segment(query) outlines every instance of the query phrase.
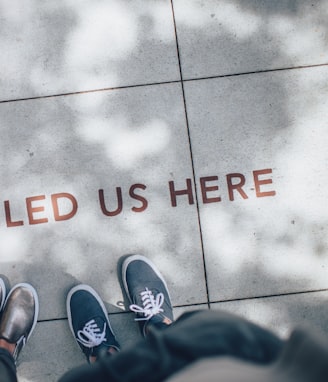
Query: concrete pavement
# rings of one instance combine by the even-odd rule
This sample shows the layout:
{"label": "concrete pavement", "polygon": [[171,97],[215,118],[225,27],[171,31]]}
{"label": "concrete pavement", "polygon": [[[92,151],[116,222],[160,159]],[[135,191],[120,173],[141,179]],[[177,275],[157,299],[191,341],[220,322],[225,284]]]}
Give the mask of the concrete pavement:
{"label": "concrete pavement", "polygon": [[68,369],[85,362],[69,331],[65,303],[67,291],[77,283],[87,283],[97,290],[107,306],[114,329],[123,348],[141,337],[121,291],[118,263],[127,253],[140,253],[152,259],[166,277],[177,316],[189,309],[229,309],[286,335],[294,325],[306,322],[328,332],[327,162],[328,129],[327,125],[328,75],[327,0],[278,2],[263,1],[139,0],[24,2],[2,0],[0,4],[1,25],[0,102],[2,212],[0,216],[0,251],[1,273],[7,276],[12,284],[25,281],[35,285],[40,297],[40,317],[35,332],[20,357],[19,380],[24,382],[55,381]]}

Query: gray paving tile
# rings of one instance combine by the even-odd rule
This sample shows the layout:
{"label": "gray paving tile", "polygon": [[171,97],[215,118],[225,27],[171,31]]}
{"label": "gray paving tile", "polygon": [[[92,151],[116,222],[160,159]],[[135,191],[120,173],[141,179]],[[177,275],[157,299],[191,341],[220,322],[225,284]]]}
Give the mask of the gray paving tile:
{"label": "gray paving tile", "polygon": [[297,0],[285,2],[280,2],[261,0],[204,1],[200,0],[173,0],[174,6],[183,76],[186,79],[231,74],[297,66],[327,63],[328,59],[327,22],[328,3],[326,0],[311,2],[304,0]]}
{"label": "gray paving tile", "polygon": [[[68,326],[67,320],[58,320],[54,321],[46,321],[38,323],[34,332],[20,356],[18,368],[19,382],[56,382],[60,376],[72,368],[84,364],[86,360],[73,338]],[[134,320],[134,314],[130,313],[110,314],[111,324],[122,350],[134,344],[142,338],[137,324]],[[184,312],[196,309],[190,305],[189,307],[180,307],[174,309],[174,317],[177,318]],[[195,308],[204,310],[206,306],[200,305]]]}
{"label": "gray paving tile", "polygon": [[1,49],[3,53],[0,65],[1,76],[0,83],[0,100],[22,98],[111,87],[167,81],[180,79],[171,6],[169,0],[155,2],[150,4],[147,0],[116,0],[95,2],[91,0],[81,3],[74,1],[43,2],[37,3],[32,0],[26,0],[23,5],[17,0],[9,2],[1,2],[0,7],[2,31],[0,41]]}
{"label": "gray paving tile", "polygon": [[328,185],[327,172],[327,152],[328,132],[326,123],[328,67],[241,76],[230,78],[187,82],[185,87],[192,148],[194,160],[205,252],[210,301],[214,301],[319,289],[328,288],[327,269],[328,265],[327,218],[326,190]]}
{"label": "gray paving tile", "polygon": [[[211,304],[211,309],[222,309],[240,315],[274,331],[283,337],[287,336],[292,328],[299,325],[310,325],[328,333],[327,320],[327,292],[317,292],[294,295],[226,302]],[[34,333],[21,354],[18,367],[18,374],[20,382],[41,382],[45,381],[54,382],[67,370],[85,363],[85,358],[77,346],[68,328],[67,320],[39,322]],[[116,335],[123,349],[132,345],[141,339],[137,324],[133,322],[133,314],[129,313],[111,314],[110,319]],[[207,309],[206,305],[197,306],[181,307],[174,309],[175,318],[179,317],[183,312],[198,309]]]}
{"label": "gray paving tile", "polygon": [[201,304],[197,305],[192,305],[180,307],[175,307],[174,310],[174,319],[176,320],[184,313],[199,310],[207,310],[209,309],[208,304]]}
{"label": "gray paving tile", "polygon": [[282,337],[286,337],[295,327],[305,327],[320,331],[328,334],[328,308],[327,304],[328,294],[327,290],[322,292],[306,293],[266,298],[253,299],[238,301],[233,301],[211,304],[211,309],[222,309],[241,316],[272,330]]}
{"label": "gray paving tile", "polygon": [[83,358],[82,354],[73,340],[66,320],[52,321],[38,323],[30,339],[20,355],[17,370],[19,381],[25,382],[36,381],[47,381],[55,382],[67,370],[71,367],[77,366],[86,362]]}
{"label": "gray paving tile", "polygon": [[[56,321],[48,321],[38,323],[35,330],[25,348],[22,352],[19,359],[18,372],[19,381],[24,382],[45,382],[54,382],[66,372],[72,368],[86,363],[85,357],[77,345],[72,335],[68,326],[67,320],[60,320]],[[121,345],[122,349],[131,345],[141,339],[137,325],[133,323],[133,314],[127,313],[110,315],[111,323],[116,336]]]}
{"label": "gray paving tile", "polygon": [[[38,289],[41,304],[40,319],[65,318],[65,296],[69,288],[78,283],[87,283],[94,287],[105,301],[110,312],[121,311],[123,298],[117,275],[117,264],[121,256],[131,253],[141,253],[151,258],[159,267],[168,281],[174,306],[206,302],[206,297],[200,239],[196,207],[182,196],[177,207],[172,207],[169,188],[169,180],[178,188],[186,184],[186,178],[192,178],[189,146],[180,86],[176,84],[169,84],[79,95],[0,104],[0,113],[2,138],[1,143],[0,181],[2,193],[2,206],[0,231],[1,273],[7,275],[12,284],[23,281],[31,282]],[[121,207],[119,201],[121,192],[122,196]],[[78,207],[74,209],[75,199]]]}

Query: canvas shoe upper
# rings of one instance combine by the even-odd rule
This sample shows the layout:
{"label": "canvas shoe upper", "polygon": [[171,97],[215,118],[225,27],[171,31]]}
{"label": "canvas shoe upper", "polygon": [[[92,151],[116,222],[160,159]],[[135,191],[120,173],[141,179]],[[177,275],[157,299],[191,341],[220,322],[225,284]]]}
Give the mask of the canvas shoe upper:
{"label": "canvas shoe upper", "polygon": [[67,309],[69,326],[79,346],[86,356],[89,363],[90,361],[90,357],[97,357],[102,353],[108,353],[108,348],[113,348],[119,351],[119,345],[116,339],[110,324],[107,311],[101,299],[94,289],[87,285],[82,284],[75,287],[68,293],[67,300]]}
{"label": "canvas shoe upper", "polygon": [[122,278],[125,291],[131,303],[130,310],[136,313],[136,319],[139,323],[142,334],[146,336],[146,329],[149,324],[161,326],[172,323],[173,319],[173,312],[171,302],[167,285],[163,277],[154,264],[150,260],[143,256],[139,255],[131,255],[125,259],[122,265]]}

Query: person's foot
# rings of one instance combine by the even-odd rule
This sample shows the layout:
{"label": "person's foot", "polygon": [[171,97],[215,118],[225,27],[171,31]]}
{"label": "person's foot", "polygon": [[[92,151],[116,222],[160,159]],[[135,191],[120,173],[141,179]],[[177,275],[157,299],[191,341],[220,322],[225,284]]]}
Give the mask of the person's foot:
{"label": "person's foot", "polygon": [[67,309],[69,326],[79,346],[85,355],[89,363],[95,361],[100,354],[105,353],[118,352],[120,347],[116,339],[110,324],[107,311],[101,299],[95,290],[89,286],[81,284],[71,289],[67,297]]}
{"label": "person's foot", "polygon": [[122,265],[122,274],[123,284],[127,295],[131,303],[130,310],[136,313],[136,319],[139,323],[142,334],[146,337],[147,327],[149,324],[159,326],[170,325],[173,321],[173,312],[167,285],[163,277],[152,262],[144,256],[138,255],[131,255],[125,259]]}
{"label": "person's foot", "polygon": [[24,283],[20,283],[13,287],[6,298],[2,314],[0,325],[0,338],[6,342],[15,361],[16,362],[21,351],[30,337],[34,329],[37,322],[39,307],[38,296],[36,291],[30,284]]}

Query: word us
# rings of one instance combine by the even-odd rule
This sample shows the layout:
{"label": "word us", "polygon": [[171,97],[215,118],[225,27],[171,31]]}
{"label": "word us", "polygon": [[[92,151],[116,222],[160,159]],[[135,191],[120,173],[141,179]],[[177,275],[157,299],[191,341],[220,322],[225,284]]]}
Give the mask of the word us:
{"label": "word us", "polygon": [[[26,212],[25,217],[15,218],[12,215],[12,206],[9,200],[4,201],[4,208],[6,224],[7,227],[15,227],[22,226],[26,224],[33,225],[47,223],[49,222],[49,209],[46,208],[46,203],[50,205],[51,216],[56,222],[72,219],[77,213],[79,206],[77,198],[72,194],[63,192],[52,194],[48,197],[45,195],[39,195],[26,197],[24,203]],[[98,189],[99,210],[104,216],[113,217],[122,213],[123,209],[123,195],[121,187],[116,187],[115,191],[116,195],[114,199],[107,197],[103,189]],[[201,200],[203,204],[214,203],[219,203],[222,199],[219,193],[220,189],[218,176],[208,176],[199,178],[199,184],[201,195]],[[254,170],[251,176],[251,180],[254,186],[253,189],[257,198],[274,196],[277,193],[273,190],[266,189],[273,183],[271,177],[272,169]],[[193,184],[191,178],[186,178],[185,188],[178,188],[173,180],[168,182],[168,195],[170,199],[171,207],[177,207],[182,198],[187,198],[189,206],[195,203]],[[238,173],[230,173],[225,176],[225,181],[228,193],[228,197],[230,201],[234,201],[236,196],[246,199],[250,198],[245,191],[246,178],[244,174]],[[149,202],[144,193],[148,186],[138,183],[130,186],[128,194],[130,199],[136,204],[131,207],[132,211],[138,213],[145,211],[148,207]],[[110,208],[108,204],[116,206]],[[65,204],[65,208],[61,207]]]}

